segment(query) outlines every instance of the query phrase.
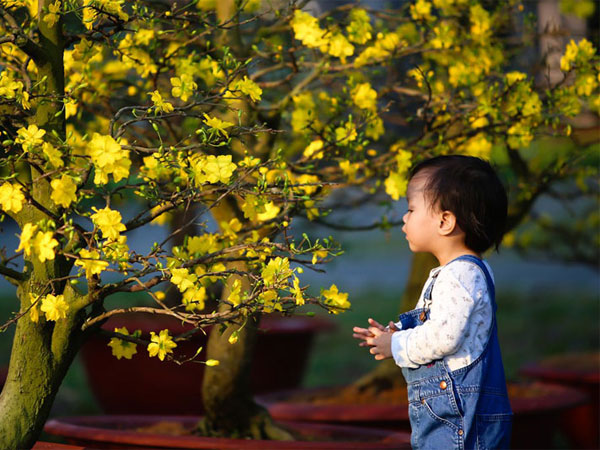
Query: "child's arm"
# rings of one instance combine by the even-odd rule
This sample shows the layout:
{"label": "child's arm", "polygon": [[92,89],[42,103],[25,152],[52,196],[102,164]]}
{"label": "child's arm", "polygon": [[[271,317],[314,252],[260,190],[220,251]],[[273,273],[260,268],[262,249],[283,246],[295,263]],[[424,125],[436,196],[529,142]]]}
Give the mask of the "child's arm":
{"label": "child's arm", "polygon": [[[484,307],[491,313],[491,306],[485,280],[482,273],[478,270],[468,270],[470,263],[458,262],[445,267],[439,275],[434,287],[429,319],[421,325],[414,328],[397,332],[390,337],[390,352],[399,366],[414,368],[456,353],[460,348],[469,325],[469,321],[476,309]],[[373,341],[376,345],[372,349],[374,354],[387,355],[386,349],[380,347],[386,342]],[[385,341],[385,337],[380,340]]]}

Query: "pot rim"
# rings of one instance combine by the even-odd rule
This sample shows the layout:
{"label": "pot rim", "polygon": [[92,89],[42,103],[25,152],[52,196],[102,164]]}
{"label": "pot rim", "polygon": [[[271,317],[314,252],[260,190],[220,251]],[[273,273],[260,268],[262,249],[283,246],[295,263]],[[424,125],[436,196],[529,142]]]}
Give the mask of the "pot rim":
{"label": "pot rim", "polygon": [[[146,448],[205,448],[261,450],[270,448],[280,450],[315,448],[323,448],[323,441],[278,441],[213,438],[194,436],[173,436],[124,430],[114,430],[107,427],[116,423],[128,423],[132,426],[142,426],[162,421],[176,421],[192,427],[199,420],[200,416],[104,415],[99,416],[79,416],[55,418],[48,421],[44,428],[47,433],[86,441],[92,444],[96,442],[142,446]],[[336,431],[346,434],[360,434],[367,437],[379,438],[379,441],[362,442],[358,441],[327,441],[327,448],[364,449],[382,449],[401,448],[398,444],[403,444],[409,449],[410,434],[389,430],[366,429],[340,425],[306,423],[290,421],[281,421],[281,423],[306,431]]]}

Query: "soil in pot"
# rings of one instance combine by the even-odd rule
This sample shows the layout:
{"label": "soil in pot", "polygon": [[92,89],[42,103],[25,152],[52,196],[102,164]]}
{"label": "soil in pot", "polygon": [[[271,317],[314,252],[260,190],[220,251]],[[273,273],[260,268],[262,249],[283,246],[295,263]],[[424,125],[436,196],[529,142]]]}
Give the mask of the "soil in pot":
{"label": "soil in pot", "polygon": [[280,441],[258,441],[238,439],[208,438],[193,435],[192,431],[200,417],[182,416],[90,416],[54,419],[49,421],[44,428],[47,433],[63,437],[72,444],[85,445],[95,448],[167,448],[171,449],[190,448],[248,449],[276,449],[280,450],[291,449],[319,448],[335,449],[339,448],[350,449],[395,449],[410,448],[410,436],[406,433],[400,433],[389,430],[380,430],[324,424],[309,424],[285,422],[281,424],[307,440],[286,442]]}
{"label": "soil in pot", "polygon": [[[295,420],[347,424],[382,427],[405,431],[410,431],[406,387],[401,384],[377,392],[373,389],[360,391],[352,386],[272,393],[258,398],[259,402],[267,406],[272,416],[278,420]],[[509,383],[509,395],[514,415],[512,448],[551,448],[555,438],[553,431],[558,429],[564,414],[586,402],[586,396],[579,391],[566,387],[537,382],[523,384]]]}

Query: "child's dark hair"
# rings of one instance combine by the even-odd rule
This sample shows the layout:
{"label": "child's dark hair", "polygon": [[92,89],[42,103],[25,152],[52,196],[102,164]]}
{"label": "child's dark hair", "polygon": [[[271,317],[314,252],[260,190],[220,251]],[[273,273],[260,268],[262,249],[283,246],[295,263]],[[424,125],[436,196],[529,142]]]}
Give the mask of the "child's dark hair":
{"label": "child's dark hair", "polygon": [[428,178],[424,187],[424,197],[430,201],[430,205],[443,211],[451,211],[456,217],[458,225],[465,234],[465,245],[475,252],[481,253],[494,246],[497,251],[505,231],[507,216],[507,195],[503,185],[491,165],[487,162],[479,158],[461,155],[446,155],[432,158],[424,161],[414,167],[411,172],[410,179],[422,171],[427,171]]}

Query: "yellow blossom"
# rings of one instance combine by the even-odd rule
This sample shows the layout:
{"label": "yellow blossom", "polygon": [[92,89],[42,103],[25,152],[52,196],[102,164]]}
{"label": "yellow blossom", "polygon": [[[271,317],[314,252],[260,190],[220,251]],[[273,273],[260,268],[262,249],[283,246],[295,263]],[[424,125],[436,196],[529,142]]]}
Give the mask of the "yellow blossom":
{"label": "yellow blossom", "polygon": [[129,152],[123,149],[115,139],[108,135],[102,135],[98,133],[94,133],[88,148],[89,154],[96,168],[94,183],[99,185],[108,183],[108,175],[112,174],[115,182],[117,182],[129,175],[129,170],[131,163],[129,156]]}
{"label": "yellow blossom", "polygon": [[182,101],[186,102],[190,96],[197,89],[197,85],[190,74],[183,74],[179,77],[174,77],[170,78],[170,80],[172,87],[171,93],[173,97],[181,98]]}
{"label": "yellow blossom", "polygon": [[377,93],[371,86],[370,83],[359,83],[352,91],[352,98],[354,102],[359,108],[371,110],[376,109]]}
{"label": "yellow blossom", "polygon": [[182,296],[182,303],[185,307],[185,311],[203,310],[205,306],[206,292],[206,288],[203,286],[197,287],[190,288],[185,291]]}
{"label": "yellow blossom", "polygon": [[260,101],[262,94],[262,89],[253,81],[246,76],[241,80],[239,80],[235,83],[233,88],[240,91],[244,94],[249,96],[252,101],[256,102]]}
{"label": "yellow blossom", "polygon": [[164,100],[158,90],[154,90],[156,91],[150,92],[152,101],[154,105],[155,112],[162,112],[167,113],[171,112],[175,109],[172,104]]}
{"label": "yellow blossom", "polygon": [[480,133],[469,139],[462,145],[458,148],[468,155],[478,157],[484,159],[489,159],[491,155],[492,143],[489,141],[484,133]]}
{"label": "yellow blossom", "polygon": [[339,58],[343,65],[346,63],[346,57],[353,55],[354,51],[354,47],[346,38],[342,33],[336,33],[330,37],[327,48],[327,53],[335,57]]}
{"label": "yellow blossom", "polygon": [[339,292],[337,286],[333,283],[330,288],[330,289],[322,291],[322,295],[324,296],[324,303],[332,308],[331,313],[338,314],[342,310],[350,309],[351,304],[348,300],[348,293]]}
{"label": "yellow blossom", "polygon": [[323,156],[323,152],[319,150],[323,149],[324,143],[320,138],[311,142],[306,148],[303,153],[304,157],[308,158],[321,159]]}
{"label": "yellow blossom", "polygon": [[368,14],[364,9],[358,8],[352,8],[349,16],[350,22],[345,31],[348,33],[348,39],[352,42],[359,44],[363,44],[372,38],[371,30],[372,32],[372,27],[370,23],[370,18]]}
{"label": "yellow blossom", "polygon": [[66,208],[73,202],[77,202],[77,185],[71,176],[65,174],[59,179],[55,179],[51,181],[51,185],[52,189],[51,198],[54,203],[63,207]]}
{"label": "yellow blossom", "polygon": [[65,300],[63,295],[59,295],[55,296],[51,294],[47,294],[41,301],[41,311],[45,313],[46,319],[50,321],[56,321],[61,319],[66,318],[66,314],[69,309],[69,307]]}
{"label": "yellow blossom", "polygon": [[223,121],[216,117],[212,117],[205,113],[204,116],[205,120],[204,121],[209,127],[216,130],[226,138],[230,137],[229,136],[225,128],[231,128],[234,124],[227,121]]}
{"label": "yellow blossom", "polygon": [[410,6],[410,11],[411,15],[414,20],[432,20],[431,11],[432,7],[431,3],[425,0],[418,0],[415,4]]}
{"label": "yellow blossom", "polygon": [[32,239],[34,234],[37,230],[37,225],[30,223],[26,223],[23,227],[20,237],[20,242],[19,247],[15,250],[19,251],[23,250],[26,256],[30,256],[33,244]]}
{"label": "yellow blossom", "polygon": [[327,39],[325,38],[326,30],[321,29],[318,23],[318,19],[307,13],[298,9],[294,11],[294,16],[290,23],[294,32],[295,38],[301,41],[306,46],[310,48],[320,47],[327,44]]}
{"label": "yellow blossom", "polygon": [[150,357],[158,356],[158,357],[162,362],[166,355],[173,352],[173,348],[177,347],[177,344],[173,341],[171,335],[170,337],[169,330],[163,330],[157,336],[155,332],[151,332],[151,342],[148,346],[147,349]]}
{"label": "yellow blossom", "polygon": [[15,183],[5,182],[0,187],[0,208],[7,212],[11,212],[18,213],[22,209],[25,198],[21,186]]}
{"label": "yellow blossom", "polygon": [[122,218],[120,212],[106,207],[100,210],[92,206],[92,210],[96,213],[90,216],[94,224],[99,228],[102,233],[104,238],[107,238],[117,242],[119,237],[119,233],[126,230],[125,225],[121,223]]}
{"label": "yellow blossom", "polygon": [[235,307],[241,304],[241,289],[242,285],[239,279],[237,279],[233,282],[230,293],[227,300]]}
{"label": "yellow blossom", "polygon": [[35,125],[30,125],[26,128],[23,127],[16,131],[18,136],[15,141],[15,142],[22,145],[23,150],[27,152],[32,150],[36,147],[41,145],[43,141],[42,137],[46,134],[46,130],[40,129]]}
{"label": "yellow blossom", "polygon": [[99,275],[102,271],[108,267],[109,263],[106,261],[100,260],[100,256],[97,250],[91,250],[82,249],[79,253],[79,258],[75,263],[75,265],[83,267],[86,271],[86,275],[88,278],[94,275]]}
{"label": "yellow blossom", "polygon": [[264,211],[258,213],[256,217],[258,221],[264,222],[272,219],[276,217],[279,213],[281,208],[276,205],[273,201],[265,203],[263,207]]}
{"label": "yellow blossom", "polygon": [[215,359],[209,359],[204,363],[208,366],[211,367],[218,366],[220,363],[220,361]]}
{"label": "yellow blossom", "polygon": [[43,263],[47,260],[54,260],[55,256],[54,247],[58,246],[58,241],[53,238],[53,231],[42,232],[44,231],[38,231],[34,239],[32,244],[33,252],[37,254],[39,261]]}
{"label": "yellow blossom", "polygon": [[[137,353],[137,344],[133,342],[127,341],[117,338],[112,338],[107,346],[111,347],[112,354],[118,359],[124,358],[127,359],[131,359],[133,355]],[[126,327],[116,328],[115,327],[114,332],[129,336],[129,333]],[[140,334],[138,330],[132,335],[136,337]]]}
{"label": "yellow blossom", "polygon": [[44,142],[42,148],[44,154],[47,158],[51,165],[56,168],[63,167],[64,163],[62,159],[62,153],[51,144],[47,142]]}
{"label": "yellow blossom", "polygon": [[83,8],[82,15],[82,21],[84,25],[87,30],[91,30],[93,27],[93,23],[98,15],[98,11],[90,6],[87,6]]}
{"label": "yellow blossom", "polygon": [[57,1],[53,3],[51,3],[48,7],[49,13],[44,16],[43,21],[48,23],[48,27],[53,27],[60,17],[59,14],[60,12],[61,2]]}
{"label": "yellow blossom", "polygon": [[190,273],[187,269],[183,268],[176,268],[171,270],[171,283],[178,287],[180,292],[184,292],[188,289],[193,288],[197,279],[196,275]]}
{"label": "yellow blossom", "polygon": [[232,162],[232,155],[218,155],[220,156],[208,155],[202,167],[207,182],[211,183],[215,183],[219,182],[227,184],[236,168],[236,164]]}
{"label": "yellow blossom", "polygon": [[355,141],[357,137],[356,129],[352,121],[348,121],[343,127],[339,127],[335,129],[335,137],[337,145],[342,145],[347,144],[351,141]]}
{"label": "yellow blossom", "polygon": [[31,293],[29,293],[30,303],[31,301],[30,314],[30,320],[35,323],[39,323],[39,316],[40,314],[39,305],[38,301],[40,297],[35,295]]}
{"label": "yellow blossom", "polygon": [[395,171],[390,173],[390,174],[386,179],[384,183],[386,192],[393,200],[397,200],[401,197],[405,196],[407,187],[408,181],[406,174]]}
{"label": "yellow blossom", "polygon": [[261,275],[266,284],[271,285],[277,284],[288,279],[292,274],[292,272],[289,267],[289,262],[288,258],[277,257],[270,260],[266,267],[262,270]]}
{"label": "yellow blossom", "polygon": [[305,304],[305,299],[304,299],[302,290],[299,283],[300,283],[299,279],[295,276],[294,275],[293,282],[293,286],[291,291],[292,293],[295,297],[297,306],[301,306]]}

